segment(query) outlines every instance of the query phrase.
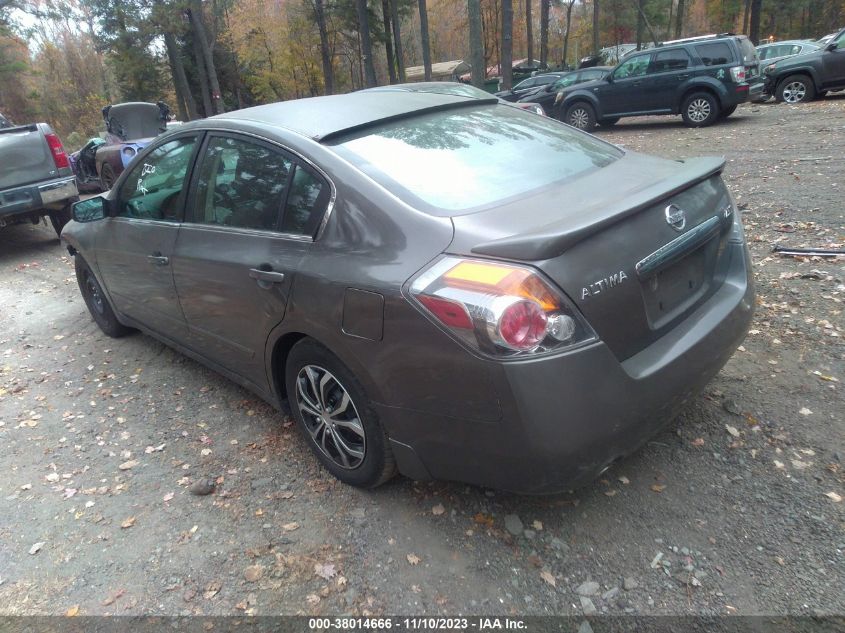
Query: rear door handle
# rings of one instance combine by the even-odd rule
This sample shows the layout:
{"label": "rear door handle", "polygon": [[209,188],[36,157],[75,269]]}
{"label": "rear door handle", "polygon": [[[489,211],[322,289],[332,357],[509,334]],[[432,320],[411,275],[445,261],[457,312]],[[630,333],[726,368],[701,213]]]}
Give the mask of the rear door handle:
{"label": "rear door handle", "polygon": [[259,282],[266,282],[270,284],[283,282],[285,278],[285,273],[277,272],[270,270],[264,270],[256,268],[251,268],[249,271],[249,276]]}
{"label": "rear door handle", "polygon": [[685,80],[689,78],[690,75],[688,74],[681,74],[677,76],[679,81]]}
{"label": "rear door handle", "polygon": [[169,264],[169,257],[163,256],[158,252],[148,256],[148,260],[151,264],[160,266],[164,266]]}

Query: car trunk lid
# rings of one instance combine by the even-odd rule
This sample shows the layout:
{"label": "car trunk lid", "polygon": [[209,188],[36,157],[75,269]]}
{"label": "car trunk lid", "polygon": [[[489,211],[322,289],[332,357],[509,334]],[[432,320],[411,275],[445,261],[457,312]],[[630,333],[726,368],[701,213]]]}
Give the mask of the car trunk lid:
{"label": "car trunk lid", "polygon": [[628,153],[623,159],[567,183],[554,186],[532,196],[472,214],[454,217],[455,238],[448,251],[458,254],[489,257],[528,262],[540,269],[568,294],[603,341],[622,359],[630,357],[664,334],[676,322],[702,302],[721,284],[727,264],[723,256],[733,219],[729,195],[719,175],[725,163],[721,158],[692,159],[681,163]]}

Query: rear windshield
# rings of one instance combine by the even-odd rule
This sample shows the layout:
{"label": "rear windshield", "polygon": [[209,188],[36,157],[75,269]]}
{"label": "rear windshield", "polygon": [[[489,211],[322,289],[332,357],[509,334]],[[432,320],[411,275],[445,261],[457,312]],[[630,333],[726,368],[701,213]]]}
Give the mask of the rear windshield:
{"label": "rear windshield", "polygon": [[750,40],[744,37],[737,38],[740,44],[740,48],[743,59],[743,63],[746,65],[754,64],[757,60],[757,53],[756,49]]}
{"label": "rear windshield", "polygon": [[619,149],[556,121],[505,104],[466,107],[422,115],[374,127],[331,143],[337,153],[408,203],[436,215],[454,215],[513,198],[607,165],[623,155]]}

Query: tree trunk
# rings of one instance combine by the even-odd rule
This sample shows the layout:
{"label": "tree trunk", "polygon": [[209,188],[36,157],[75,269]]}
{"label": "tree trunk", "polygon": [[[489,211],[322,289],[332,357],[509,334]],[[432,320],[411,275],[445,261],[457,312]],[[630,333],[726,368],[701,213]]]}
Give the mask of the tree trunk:
{"label": "tree trunk", "polygon": [[[743,19],[742,34],[748,34],[749,24],[750,10],[751,0],[745,0],[744,5]],[[802,16],[803,14],[803,8],[802,10]],[[803,38],[803,32],[802,35]]]}
{"label": "tree trunk", "polygon": [[485,77],[485,71],[484,50],[480,0],[467,0],[467,8],[469,24],[469,33],[470,55],[472,85],[482,89]]}
{"label": "tree trunk", "polygon": [[389,82],[394,85],[397,81],[393,51],[391,33],[391,24],[389,0],[382,0],[382,9],[384,25],[385,39],[385,49],[389,78]]}
{"label": "tree trunk", "polygon": [[189,87],[183,63],[178,48],[175,37],[172,32],[165,31],[164,36],[166,48],[172,71],[174,83],[176,90],[179,108],[179,115],[182,120],[192,120],[198,118],[195,101]]}
{"label": "tree trunk", "polygon": [[419,0],[420,27],[421,35],[421,44],[425,78],[426,81],[432,81],[432,76],[430,46],[426,0]]}
{"label": "tree trunk", "polygon": [[369,26],[367,4],[367,0],[356,0],[360,41],[361,45],[362,62],[364,69],[365,81],[366,87],[375,87],[377,84],[372,54],[372,45]]}
{"label": "tree trunk", "polygon": [[405,74],[404,59],[401,40],[401,26],[398,11],[398,0],[390,0],[391,19],[393,32],[393,38],[395,46],[395,53],[398,75],[400,83],[404,83],[406,79]]}
{"label": "tree trunk", "polygon": [[209,86],[211,90],[214,108],[216,113],[219,114],[226,112],[214,63],[212,50],[207,38],[202,15],[202,5],[201,0],[191,0],[191,22],[194,28],[194,33],[199,45],[208,77]]}
{"label": "tree trunk", "polygon": [[750,15],[749,38],[755,46],[759,44],[760,28],[760,17],[762,0],[752,0],[750,7]]}
{"label": "tree trunk", "polygon": [[669,12],[668,19],[666,27],[666,34],[665,39],[671,39],[672,35],[672,29],[674,9],[675,0],[670,0],[669,7]]}
{"label": "tree trunk", "polygon": [[318,28],[320,40],[320,48],[324,82],[324,94],[329,95],[333,94],[334,86],[333,64],[328,35],[323,0],[314,0],[314,15]]}
{"label": "tree trunk", "polygon": [[643,38],[644,30],[644,24],[643,17],[640,4],[640,0],[636,0],[638,7],[636,25],[636,49],[637,51],[641,50],[641,46]]}
{"label": "tree trunk", "polygon": [[564,37],[562,65],[566,68],[568,51],[568,46],[571,24],[571,16],[575,0],[570,0],[566,7],[566,29]]}
{"label": "tree trunk", "polygon": [[204,116],[207,117],[212,116],[214,113],[210,96],[207,72],[204,61],[204,57],[201,50],[196,37],[194,37],[193,46],[195,59],[202,97]]}
{"label": "tree trunk", "polygon": [[685,5],[685,0],[678,0],[676,15],[676,23],[674,37],[677,39],[682,36]]}
{"label": "tree trunk", "polygon": [[501,75],[502,79],[501,90],[511,90],[513,83],[513,9],[512,0],[502,0],[502,33],[501,56]]}
{"label": "tree trunk", "polygon": [[533,57],[534,52],[533,47],[533,35],[532,12],[532,4],[533,0],[525,0],[526,20],[527,53],[527,56],[529,65],[533,65],[534,58]]}
{"label": "tree trunk", "polygon": [[592,30],[593,48],[593,53],[598,54],[600,50],[600,19],[599,21],[600,13],[599,0],[593,0],[593,26]]}
{"label": "tree trunk", "polygon": [[547,64],[548,54],[549,17],[549,8],[550,0],[540,0],[540,58],[541,66]]}

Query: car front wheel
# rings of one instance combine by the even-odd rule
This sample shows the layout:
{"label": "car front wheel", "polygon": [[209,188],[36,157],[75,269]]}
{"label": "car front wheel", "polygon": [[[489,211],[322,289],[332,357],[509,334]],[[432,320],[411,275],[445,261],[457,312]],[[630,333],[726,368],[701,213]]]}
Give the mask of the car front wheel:
{"label": "car front wheel", "polygon": [[577,102],[567,108],[563,121],[569,125],[583,131],[590,131],[596,126],[596,117],[595,112],[592,106],[583,102]]}
{"label": "car front wheel", "polygon": [[778,87],[776,96],[778,101],[793,104],[801,103],[811,101],[815,96],[815,88],[811,79],[804,75],[794,75],[788,77],[781,82]]}
{"label": "car front wheel", "polygon": [[684,100],[681,111],[682,117],[685,124],[689,127],[704,127],[712,124],[719,118],[719,106],[717,101],[713,95],[705,92],[698,92],[690,95]]}
{"label": "car front wheel", "polygon": [[81,293],[91,315],[102,331],[108,336],[116,338],[124,336],[134,330],[119,322],[102,289],[93,272],[78,253],[75,258],[75,268],[77,280]]}
{"label": "car front wheel", "polygon": [[373,488],[389,480],[396,473],[395,462],[386,435],[369,403],[363,388],[348,368],[332,353],[312,339],[304,338],[291,349],[286,366],[285,381],[290,409],[309,445],[325,468],[342,482],[358,487]]}

